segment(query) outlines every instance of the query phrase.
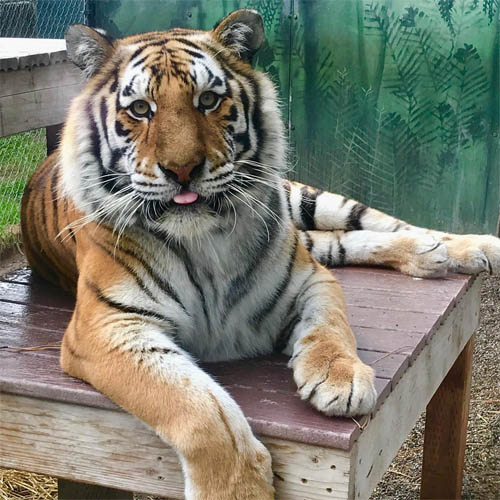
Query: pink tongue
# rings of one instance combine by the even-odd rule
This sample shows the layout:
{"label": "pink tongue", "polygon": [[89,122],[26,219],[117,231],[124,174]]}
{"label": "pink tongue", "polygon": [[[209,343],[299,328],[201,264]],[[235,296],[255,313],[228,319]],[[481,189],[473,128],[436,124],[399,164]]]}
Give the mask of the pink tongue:
{"label": "pink tongue", "polygon": [[193,203],[197,200],[199,196],[198,193],[187,191],[188,192],[183,192],[174,196],[173,201],[178,204],[189,204]]}

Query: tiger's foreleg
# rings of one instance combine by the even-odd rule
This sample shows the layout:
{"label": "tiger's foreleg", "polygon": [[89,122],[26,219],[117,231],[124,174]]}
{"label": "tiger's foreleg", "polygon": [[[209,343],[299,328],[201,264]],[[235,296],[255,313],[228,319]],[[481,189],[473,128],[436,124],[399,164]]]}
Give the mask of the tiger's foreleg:
{"label": "tiger's foreleg", "polygon": [[188,500],[269,500],[273,498],[271,460],[268,451],[254,436],[241,410],[225,390],[195,364],[186,352],[177,346],[172,337],[173,330],[169,322],[132,305],[125,305],[108,289],[102,288],[98,280],[83,273],[79,280],[76,308],[63,340],[61,355],[61,367],[69,374],[87,381],[118,404],[153,428],[158,435],[179,453],[185,476],[185,495]]}
{"label": "tiger's foreleg", "polygon": [[[358,357],[354,335],[349,325],[344,297],[341,287],[330,272],[312,259],[301,244],[299,251],[309,257],[313,271],[304,282],[297,296],[296,303],[296,312],[299,321],[294,328],[285,350],[291,357],[289,364],[293,369],[295,381],[301,398],[308,401],[320,411],[328,415],[354,416],[370,413],[374,408],[377,396],[374,386],[374,374],[372,368],[364,364]],[[305,262],[308,257],[301,257]]]}
{"label": "tiger's foreleg", "polygon": [[[313,248],[316,241],[325,241],[325,236],[314,237],[314,231],[343,231],[354,234],[345,245],[345,264],[378,264],[393,267],[407,274],[424,277],[442,276],[448,271],[473,274],[485,271],[492,273],[500,273],[500,239],[491,235],[458,235],[417,227],[351,199],[294,182],[285,181],[289,200],[290,210],[294,224],[302,231],[308,231],[311,238],[303,241],[307,244],[313,242],[311,251],[320,262],[327,265],[326,252]],[[358,251],[361,243],[365,243],[365,252]],[[391,247],[388,255],[384,255],[388,246]],[[444,252],[447,257],[446,262],[442,262]],[[332,236],[331,241],[335,244],[336,237]],[[392,232],[397,236],[388,236]]]}

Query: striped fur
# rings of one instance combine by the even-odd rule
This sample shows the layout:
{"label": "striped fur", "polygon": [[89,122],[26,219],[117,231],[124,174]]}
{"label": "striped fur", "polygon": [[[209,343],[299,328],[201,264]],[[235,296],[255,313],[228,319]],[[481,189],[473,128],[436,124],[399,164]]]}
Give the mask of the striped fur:
{"label": "striped fur", "polygon": [[[178,29],[137,35],[112,42],[99,33],[80,25],[67,33],[68,53],[90,78],[85,88],[72,104],[59,150],[42,164],[31,180],[23,198],[22,225],[26,254],[33,268],[46,278],[77,294],[76,308],[63,339],[61,363],[65,372],[85,380],[146,423],[179,452],[185,475],[187,499],[271,499],[273,495],[269,453],[253,435],[241,411],[225,390],[201,370],[195,362],[235,359],[283,350],[289,356],[300,396],[328,415],[354,415],[370,413],[376,401],[372,369],[359,361],[340,286],[324,265],[360,263],[388,265],[414,275],[441,275],[449,268],[476,272],[463,257],[465,247],[455,248],[458,237],[425,232],[348,199],[281,179],[286,165],[285,144],[275,88],[269,79],[247,64],[263,39],[262,21],[256,12],[242,9],[231,14],[209,32]],[[481,238],[470,253],[481,253],[492,269],[499,268],[498,240]]]}

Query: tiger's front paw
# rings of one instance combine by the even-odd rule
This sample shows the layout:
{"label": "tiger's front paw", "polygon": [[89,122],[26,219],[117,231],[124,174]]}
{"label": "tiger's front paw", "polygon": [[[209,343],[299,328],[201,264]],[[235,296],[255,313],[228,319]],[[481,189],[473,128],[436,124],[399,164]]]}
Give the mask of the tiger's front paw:
{"label": "tiger's front paw", "polygon": [[449,266],[449,259],[446,247],[437,239],[430,235],[419,235],[414,237],[405,236],[400,239],[405,243],[401,247],[408,249],[406,258],[402,259],[400,266],[395,266],[399,270],[405,274],[412,276],[424,278],[434,278],[446,276]]}
{"label": "tiger's front paw", "polygon": [[372,368],[364,364],[356,357],[349,355],[340,355],[326,346],[320,343],[314,346],[303,350],[291,360],[295,379],[301,399],[309,401],[316,409],[329,416],[352,416],[368,414],[374,409],[377,399],[377,395],[374,385],[374,373]]}
{"label": "tiger's front paw", "polygon": [[492,274],[496,274],[500,273],[500,239],[494,236],[488,235],[451,235],[443,238],[443,242],[446,247],[450,260],[449,269],[456,272],[467,274],[475,274],[486,271]]}

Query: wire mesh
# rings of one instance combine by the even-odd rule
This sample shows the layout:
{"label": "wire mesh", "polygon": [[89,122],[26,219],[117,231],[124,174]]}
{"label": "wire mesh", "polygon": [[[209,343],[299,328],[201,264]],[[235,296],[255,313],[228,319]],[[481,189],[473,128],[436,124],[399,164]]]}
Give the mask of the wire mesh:
{"label": "wire mesh", "polygon": [[17,134],[0,140],[0,250],[15,242],[19,235],[18,227],[22,194],[27,181],[36,168],[46,155],[45,129],[39,129],[33,131]]}
{"label": "wire mesh", "polygon": [[[19,229],[20,205],[23,191],[27,181],[36,168],[46,156],[46,150],[45,129],[40,129],[0,139],[0,252],[18,239],[19,235]],[[90,0],[0,0],[0,37],[24,38],[63,38],[65,31],[69,25],[79,23],[87,23]],[[0,44],[6,43],[0,38]]]}
{"label": "wire mesh", "polygon": [[88,14],[89,0],[0,0],[0,37],[50,38],[62,38],[68,25],[86,22]]}

